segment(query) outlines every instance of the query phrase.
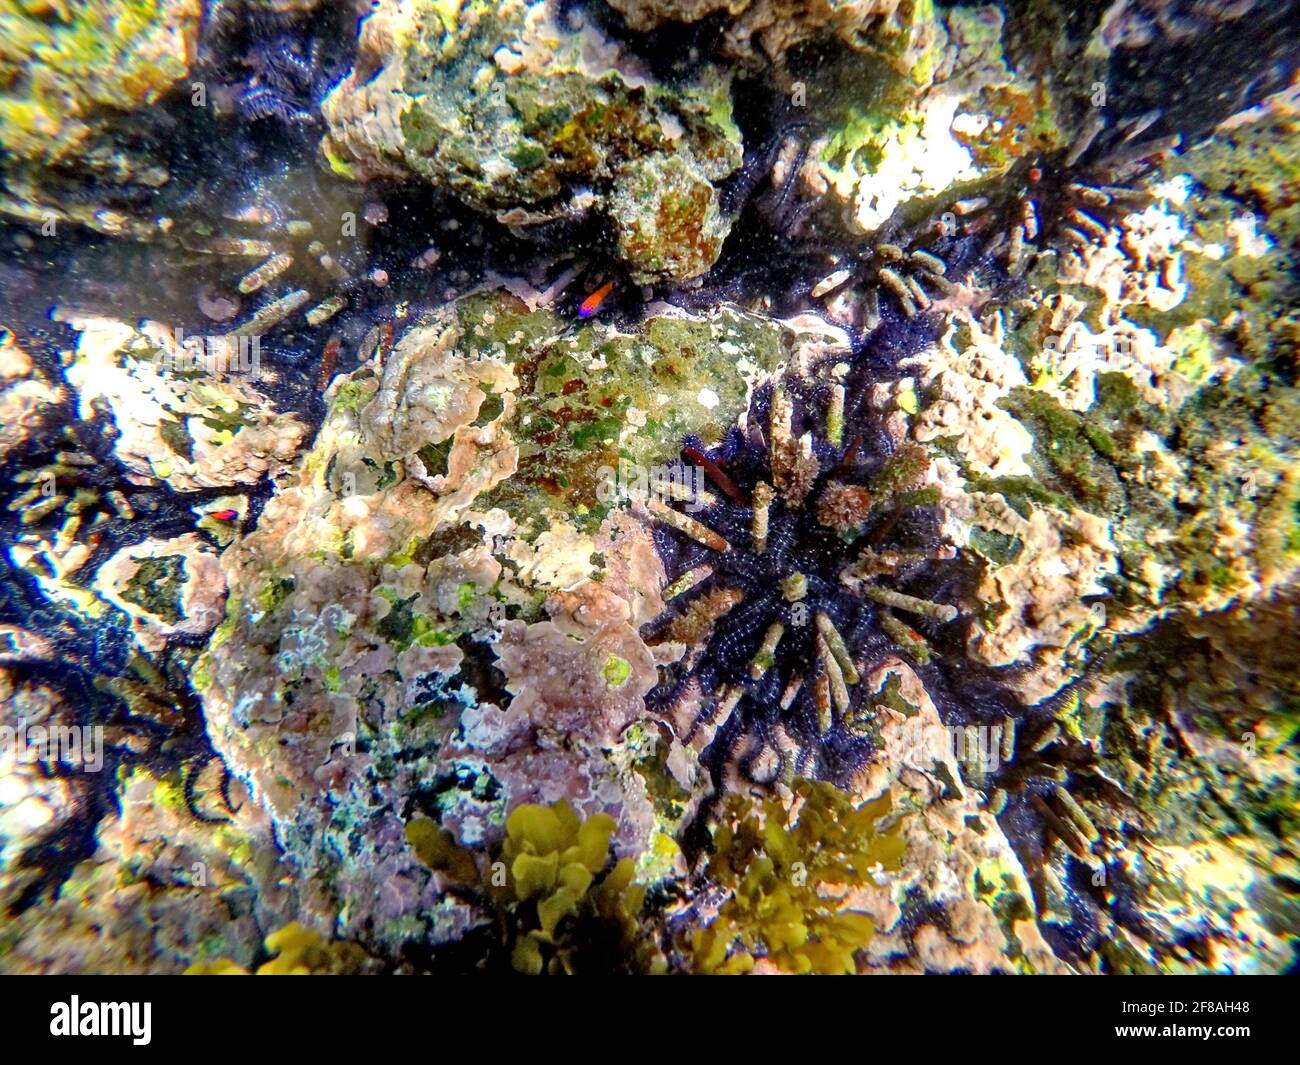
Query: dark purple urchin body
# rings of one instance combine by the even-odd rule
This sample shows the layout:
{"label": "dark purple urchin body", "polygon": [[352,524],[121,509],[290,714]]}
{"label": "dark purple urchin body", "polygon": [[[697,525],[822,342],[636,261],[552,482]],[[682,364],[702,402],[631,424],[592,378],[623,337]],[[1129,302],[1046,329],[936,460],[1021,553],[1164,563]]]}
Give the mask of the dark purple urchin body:
{"label": "dark purple urchin body", "polygon": [[[872,669],[893,656],[911,662],[927,684],[945,684],[932,659],[934,640],[960,647],[960,639],[943,639],[959,615],[956,607],[932,599],[933,590],[955,591],[969,575],[966,562],[940,543],[934,495],[922,486],[929,459],[915,445],[894,446],[869,412],[844,397],[863,398],[852,376],[815,383],[769,385],[757,392],[745,427],[734,429],[707,455],[688,439],[684,461],[704,468],[709,489],[692,514],[683,503],[650,502],[659,550],[668,576],[668,610],[646,632],[651,643],[684,643],[684,657],[649,699],[682,740],[695,748],[718,784],[768,784],[802,775],[848,785],[876,749],[875,717],[882,695],[863,682]],[[1011,697],[1001,694],[993,713],[1006,713]],[[954,712],[955,700],[943,694],[935,702]]]}
{"label": "dark purple urchin body", "polygon": [[[869,740],[839,722],[822,734],[813,698],[805,691],[786,707],[781,701],[791,680],[813,659],[814,616],[823,611],[854,646],[869,633],[870,619],[860,599],[840,587],[835,573],[843,546],[826,542],[807,515],[784,510],[772,519],[769,548],[762,556],[748,550],[734,550],[721,555],[676,532],[664,532],[658,539],[669,573],[675,579],[699,565],[714,563],[712,576],[697,592],[706,596],[710,589],[738,589],[744,600],[718,622],[696,667],[690,674],[706,692],[742,688],[745,695],[730,718],[718,728],[716,742],[710,750],[727,760],[736,759],[748,777],[762,781],[789,773],[805,776],[845,776],[871,753]],[[749,510],[724,500],[700,517],[732,542],[742,544],[749,538]],[[775,664],[754,680],[753,660],[771,623],[782,623],[785,633],[774,654]],[[781,591],[782,582],[799,573],[805,574],[806,595],[792,603]],[[776,765],[758,765],[768,749],[779,752]],[[699,727],[717,726],[716,720],[704,719]],[[682,739],[692,741],[691,722]],[[739,749],[747,736],[751,741],[746,750]]]}
{"label": "dark purple urchin body", "polygon": [[219,0],[209,6],[201,31],[198,71],[225,86],[236,114],[251,123],[270,119],[282,127],[309,127],[317,123],[317,103],[342,69],[341,52],[352,48],[349,5],[264,2],[260,0]]}

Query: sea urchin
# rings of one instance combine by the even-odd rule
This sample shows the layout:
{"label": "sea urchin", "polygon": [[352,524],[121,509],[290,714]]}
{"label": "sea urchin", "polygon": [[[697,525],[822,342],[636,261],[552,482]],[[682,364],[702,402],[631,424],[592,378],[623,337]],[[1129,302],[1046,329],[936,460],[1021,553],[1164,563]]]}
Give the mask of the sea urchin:
{"label": "sea urchin", "polygon": [[957,620],[957,608],[924,595],[955,550],[940,547],[934,513],[935,489],[924,487],[930,460],[917,445],[893,443],[847,364],[837,363],[805,378],[789,372],[756,392],[748,417],[709,454],[689,439],[682,453],[719,491],[699,492],[689,501],[648,500],[647,508],[657,522],[656,538],[669,578],[666,613],[650,626],[648,638],[678,656],[671,676],[650,696],[681,741],[694,747],[718,783],[766,785],[798,776],[846,784],[871,756],[878,695],[861,682],[873,666],[901,651],[921,666],[930,659],[927,635]]}

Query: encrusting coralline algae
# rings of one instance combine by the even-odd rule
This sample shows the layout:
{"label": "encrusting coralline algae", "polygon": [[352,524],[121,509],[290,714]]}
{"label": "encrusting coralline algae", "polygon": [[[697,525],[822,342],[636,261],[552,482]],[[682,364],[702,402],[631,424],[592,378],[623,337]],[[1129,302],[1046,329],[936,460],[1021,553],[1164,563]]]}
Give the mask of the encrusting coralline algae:
{"label": "encrusting coralline algae", "polygon": [[[1300,631],[1300,399],[1296,380],[1297,82],[1270,43],[1250,80],[1229,63],[1197,102],[1153,103],[1180,48],[1230,49],[1244,13],[1130,0],[1100,6],[862,3],[384,0],[363,12],[306,2],[35,4],[0,1],[0,241],[0,539],[0,785],[0,970],[8,972],[977,972],[981,973],[1282,972],[1297,935],[1294,644]],[[1117,75],[1137,55],[1147,66],[1141,86]],[[1253,12],[1270,26],[1295,5]]]}

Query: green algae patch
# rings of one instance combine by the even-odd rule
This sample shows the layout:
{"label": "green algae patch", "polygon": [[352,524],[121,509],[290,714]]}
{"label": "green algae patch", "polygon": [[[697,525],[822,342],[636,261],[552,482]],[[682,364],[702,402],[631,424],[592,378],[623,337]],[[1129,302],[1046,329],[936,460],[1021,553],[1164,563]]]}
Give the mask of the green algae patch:
{"label": "green algae patch", "polygon": [[987,530],[974,526],[969,533],[969,546],[982,557],[999,566],[1014,563],[1020,556],[1024,548],[1023,542],[1017,537]]}
{"label": "green algae patch", "polygon": [[1034,437],[1036,446],[1028,461],[1042,487],[1055,496],[1073,498],[1083,508],[1099,514],[1117,514],[1124,508],[1126,498],[1124,487],[1112,464],[1119,454],[1107,428],[1093,420],[1062,407],[1052,398],[1040,392],[1021,387],[1016,389],[1000,404],[1026,426]]}
{"label": "green algae patch", "polygon": [[124,586],[120,594],[122,598],[172,625],[179,624],[184,618],[182,607],[182,596],[185,579],[185,561],[182,555],[142,558],[136,571]]}
{"label": "green algae patch", "polygon": [[602,676],[607,686],[611,688],[619,688],[625,684],[632,673],[632,668],[629,662],[619,656],[610,655],[602,668]]}
{"label": "green algae patch", "polygon": [[391,609],[376,625],[375,630],[377,634],[392,644],[399,651],[404,651],[414,645],[425,647],[447,646],[455,642],[457,635],[435,619],[416,611],[414,605],[420,597],[418,593],[404,599],[398,598],[387,589],[379,588],[376,594],[390,602]]}
{"label": "green algae patch", "polygon": [[549,311],[529,312],[513,298],[498,294],[491,298],[473,297],[461,303],[458,312],[467,357],[498,358],[510,364],[519,382],[514,413],[506,427],[520,450],[517,473],[482,497],[479,505],[504,507],[521,526],[541,532],[558,516],[589,532],[595,529],[611,507],[625,502],[614,488],[622,470],[647,471],[678,456],[683,438],[693,433],[712,446],[746,406],[751,386],[786,357],[785,332],[779,324],[725,308],[707,318],[659,316],[648,319],[634,334],[611,333],[600,325],[567,326]]}

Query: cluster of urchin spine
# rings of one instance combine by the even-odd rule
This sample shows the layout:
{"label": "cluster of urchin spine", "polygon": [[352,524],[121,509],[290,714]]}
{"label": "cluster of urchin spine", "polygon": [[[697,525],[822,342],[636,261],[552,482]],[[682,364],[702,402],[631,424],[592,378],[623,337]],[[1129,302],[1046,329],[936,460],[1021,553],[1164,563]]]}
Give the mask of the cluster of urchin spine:
{"label": "cluster of urchin spine", "polygon": [[[878,436],[848,404],[847,364],[837,364],[824,388],[781,379],[755,401],[755,420],[732,434],[712,455],[692,446],[686,452],[720,491],[697,493],[690,514],[660,499],[646,505],[661,527],[660,542],[670,572],[665,597],[670,606],[650,638],[683,646],[685,657],[677,679],[660,688],[679,739],[697,749],[714,771],[728,778],[737,770],[755,784],[802,776],[846,782],[870,755],[874,696],[862,682],[868,664],[900,651],[919,661],[928,661],[928,642],[904,617],[942,626],[958,618],[956,607],[902,591],[891,578],[897,573],[912,573],[943,553],[926,537],[926,523],[905,521],[907,513],[932,501],[919,485],[928,463],[908,444],[892,452],[870,453],[868,439]],[[796,411],[818,429],[797,433]]]}

